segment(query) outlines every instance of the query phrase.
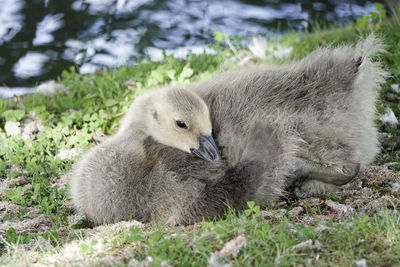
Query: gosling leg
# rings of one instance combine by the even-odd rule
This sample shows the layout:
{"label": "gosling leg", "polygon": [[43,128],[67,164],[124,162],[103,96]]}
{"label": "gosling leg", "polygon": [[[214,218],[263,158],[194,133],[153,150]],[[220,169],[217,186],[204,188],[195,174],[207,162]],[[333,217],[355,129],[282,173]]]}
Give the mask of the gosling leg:
{"label": "gosling leg", "polygon": [[306,178],[310,180],[316,180],[325,183],[334,185],[339,186],[343,185],[351,181],[358,173],[360,169],[360,163],[355,164],[351,163],[345,164],[340,168],[331,167],[327,167],[313,161],[301,158],[297,158],[295,165],[295,174],[298,178],[302,177]]}

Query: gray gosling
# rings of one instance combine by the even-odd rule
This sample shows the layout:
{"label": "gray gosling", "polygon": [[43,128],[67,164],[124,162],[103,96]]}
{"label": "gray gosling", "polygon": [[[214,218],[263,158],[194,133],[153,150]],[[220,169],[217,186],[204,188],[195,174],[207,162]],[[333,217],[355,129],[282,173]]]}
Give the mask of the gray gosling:
{"label": "gray gosling", "polygon": [[[279,162],[284,154],[278,135],[272,128],[262,123],[254,123],[251,134],[236,145],[242,147],[242,153],[237,164],[228,166],[221,159],[219,151],[212,137],[212,126],[207,105],[192,91],[181,89],[163,88],[143,95],[134,102],[124,118],[117,133],[98,145],[89,150],[77,164],[70,175],[70,190],[73,204],[78,211],[96,224],[111,223],[132,218],[144,222],[155,220],[172,225],[191,223],[224,215],[228,205],[238,210],[246,208],[247,201],[254,199],[254,195],[265,176],[274,176],[274,165],[270,162]],[[268,164],[258,159],[271,158]],[[270,148],[263,146],[270,143]]]}
{"label": "gray gosling", "polygon": [[[379,150],[377,131],[374,121],[376,117],[375,105],[379,88],[387,74],[383,71],[378,62],[373,62],[370,58],[383,50],[383,45],[379,39],[372,35],[358,43],[355,49],[349,46],[333,48],[320,48],[299,62],[284,66],[268,66],[236,70],[223,73],[210,80],[193,86],[193,90],[209,105],[216,140],[228,162],[234,163],[239,161],[240,149],[236,144],[250,131],[249,122],[256,120],[281,128],[280,133],[297,140],[294,152],[296,157],[290,169],[286,170],[291,175],[277,177],[278,181],[273,181],[275,188],[271,191],[271,181],[267,180],[257,193],[259,203],[273,202],[287,191],[293,189],[296,196],[302,198],[337,190],[337,186],[345,184],[353,179],[357,173],[373,161]],[[292,142],[285,146],[293,146]],[[270,192],[280,192],[274,195]]]}

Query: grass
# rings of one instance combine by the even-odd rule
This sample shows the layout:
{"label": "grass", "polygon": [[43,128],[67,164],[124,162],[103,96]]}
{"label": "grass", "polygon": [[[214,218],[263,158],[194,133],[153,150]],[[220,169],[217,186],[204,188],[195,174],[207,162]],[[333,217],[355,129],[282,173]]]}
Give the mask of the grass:
{"label": "grass", "polygon": [[[225,35],[216,32],[216,55],[190,55],[185,59],[177,59],[169,56],[162,62],[144,62],[140,65],[123,67],[113,70],[100,71],[92,75],[79,75],[74,68],[63,72],[58,82],[68,87],[69,93],[46,96],[35,94],[0,100],[0,182],[10,181],[10,186],[0,197],[1,201],[18,205],[19,209],[7,213],[2,223],[24,220],[32,211],[46,216],[52,220],[51,228],[35,233],[24,233],[10,226],[0,238],[0,262],[11,266],[35,262],[50,263],[56,252],[64,251],[66,258],[62,263],[68,265],[65,244],[77,241],[78,252],[83,258],[70,258],[98,265],[101,258],[107,266],[107,255],[112,264],[126,265],[132,258],[143,262],[149,256],[153,259],[151,266],[158,266],[163,262],[173,265],[190,266],[208,265],[212,253],[221,249],[226,242],[240,235],[245,235],[248,245],[241,249],[237,257],[222,259],[220,263],[230,263],[234,265],[257,266],[323,265],[346,266],[354,265],[356,260],[365,259],[370,266],[400,262],[400,217],[396,208],[381,210],[368,215],[360,214],[347,218],[335,218],[322,222],[327,228],[320,232],[317,223],[308,224],[302,219],[285,215],[279,219],[264,219],[258,206],[250,206],[246,214],[236,215],[232,210],[225,218],[192,226],[168,228],[154,223],[143,228],[130,227],[113,231],[97,232],[90,237],[91,230],[72,230],[67,219],[73,212],[67,204],[69,197],[64,186],[55,186],[70,169],[77,157],[63,158],[59,156],[60,151],[85,150],[105,136],[115,132],[119,120],[135,97],[151,87],[169,83],[185,84],[200,79],[207,78],[220,69],[235,67],[238,60],[244,59],[241,53],[250,54]],[[400,102],[388,102],[384,96],[389,93],[397,94],[391,88],[391,84],[400,84],[400,12],[395,12],[391,18],[386,18],[386,12],[378,6],[378,12],[371,14],[370,19],[360,18],[349,26],[337,27],[324,27],[316,25],[311,33],[301,36],[296,33],[286,35],[276,43],[293,47],[292,55],[284,61],[298,60],[322,45],[353,44],[361,37],[374,32],[386,42],[388,52],[379,57],[391,76],[383,87],[377,109],[381,114],[389,106],[398,118],[400,114]],[[25,140],[7,135],[4,129],[7,122],[23,122],[32,115],[33,111],[42,122],[44,129]],[[323,205],[311,205],[304,203],[304,216],[317,216],[331,212]],[[376,163],[399,162],[400,151],[382,151]],[[311,248],[293,252],[292,246],[308,240],[317,240],[323,245],[322,249]],[[30,251],[23,250],[23,245],[42,239],[49,240],[52,246]],[[383,196],[391,190],[389,185],[371,187],[375,196]],[[378,121],[381,132],[392,135],[400,135],[399,129],[383,125]],[[334,194],[323,197],[342,203],[345,198]],[[298,203],[288,203],[279,208],[289,210]],[[88,228],[87,222],[80,222],[72,228]],[[260,64],[259,58],[250,64]]]}
{"label": "grass", "polygon": [[[88,264],[98,264],[106,260],[105,256],[115,255],[113,265],[124,265],[133,259],[142,261],[149,257],[153,259],[152,266],[158,266],[164,262],[174,266],[204,266],[208,264],[212,253],[221,249],[226,242],[243,234],[248,242],[234,261],[234,266],[272,266],[276,264],[280,266],[290,266],[306,263],[310,265],[323,265],[352,266],[356,260],[366,259],[369,265],[374,266],[384,263],[388,264],[398,262],[400,255],[400,215],[388,210],[384,210],[379,214],[352,219],[342,223],[327,222],[322,230],[315,226],[304,226],[286,218],[279,220],[266,221],[262,216],[255,214],[248,216],[243,215],[238,216],[230,212],[225,219],[214,222],[206,222],[188,227],[166,228],[160,225],[154,224],[143,229],[139,227],[131,227],[124,229],[115,229],[98,233],[86,238],[78,238],[77,242],[70,244],[68,248],[59,249],[58,254],[44,250],[37,263],[48,264],[53,261],[62,259],[64,265],[76,264],[85,259]],[[309,240],[317,240],[323,245],[319,248],[309,247],[297,250],[292,249],[295,245]],[[20,257],[16,257],[9,264],[21,264]],[[232,259],[220,259],[218,263],[229,263]],[[123,259],[117,259],[120,255],[124,255]],[[76,252],[72,253],[73,247]]]}

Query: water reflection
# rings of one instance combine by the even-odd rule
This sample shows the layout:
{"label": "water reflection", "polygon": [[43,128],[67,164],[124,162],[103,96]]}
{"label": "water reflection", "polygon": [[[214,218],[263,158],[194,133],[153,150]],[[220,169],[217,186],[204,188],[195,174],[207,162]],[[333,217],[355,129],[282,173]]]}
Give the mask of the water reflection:
{"label": "water reflection", "polygon": [[103,14],[107,13],[108,14],[112,14],[116,15],[123,14],[129,14],[133,12],[143,5],[152,1],[148,0],[116,0],[112,1],[108,0],[76,0],[72,5],[72,9],[79,11],[86,11],[91,14],[95,15],[99,13]]}
{"label": "water reflection", "polygon": [[1,0],[0,3],[0,45],[2,45],[6,42],[9,42],[21,29],[23,25],[24,20],[24,16],[20,12],[24,5],[24,1],[6,0]]}
{"label": "water reflection", "polygon": [[19,59],[17,63],[13,66],[13,71],[16,77],[20,78],[25,79],[32,77],[39,76],[42,72],[43,66],[49,58],[49,56],[45,54],[36,52],[28,52],[26,55]]}
{"label": "water reflection", "polygon": [[284,31],[288,29],[302,30],[305,23],[317,18],[323,21],[344,21],[376,10],[372,2],[359,0],[338,0],[312,1],[286,0],[282,1],[266,0],[262,1],[248,0],[223,0],[219,1],[205,0],[77,0],[49,1],[0,0],[0,85],[17,86],[31,86],[38,82],[54,78],[71,65],[78,65],[80,73],[89,73],[105,66],[110,67],[133,63],[138,56],[148,55],[155,59],[161,59],[163,49],[167,49],[168,54],[174,53],[183,56],[187,53],[188,49],[171,50],[177,47],[187,47],[196,52],[209,51],[205,45],[212,41],[212,31],[217,30],[234,35],[261,35],[270,34],[275,31]]}
{"label": "water reflection", "polygon": [[61,13],[59,14],[52,15],[50,14],[45,16],[43,20],[37,24],[37,28],[35,37],[33,40],[33,45],[35,46],[42,45],[50,43],[54,41],[54,36],[51,34],[62,27],[64,23],[63,23],[62,19],[65,15]]}
{"label": "water reflection", "polygon": [[102,34],[92,39],[86,40],[78,40],[70,39],[65,42],[66,48],[63,55],[64,59],[71,61],[78,65],[81,65],[81,73],[87,73],[92,72],[102,66],[114,67],[125,64],[134,56],[138,55],[135,45],[140,40],[141,30],[127,29],[125,30],[115,30],[108,34]]}

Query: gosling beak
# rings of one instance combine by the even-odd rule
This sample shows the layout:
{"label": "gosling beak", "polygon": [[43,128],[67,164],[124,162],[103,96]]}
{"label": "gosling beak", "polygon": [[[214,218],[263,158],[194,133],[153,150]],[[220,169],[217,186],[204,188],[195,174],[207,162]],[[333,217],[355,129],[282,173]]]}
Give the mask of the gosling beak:
{"label": "gosling beak", "polygon": [[200,135],[199,140],[199,144],[200,144],[198,149],[195,149],[191,148],[190,150],[192,154],[207,161],[214,162],[219,162],[221,159],[220,152],[212,136],[206,136]]}

